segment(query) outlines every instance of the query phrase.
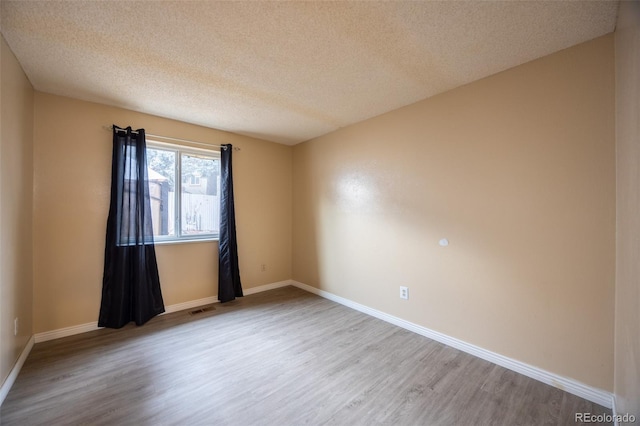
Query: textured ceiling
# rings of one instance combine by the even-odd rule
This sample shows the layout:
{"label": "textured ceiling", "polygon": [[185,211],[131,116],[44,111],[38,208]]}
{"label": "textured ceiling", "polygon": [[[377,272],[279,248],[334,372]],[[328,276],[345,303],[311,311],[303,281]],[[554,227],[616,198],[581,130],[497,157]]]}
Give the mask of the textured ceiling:
{"label": "textured ceiling", "polygon": [[121,107],[292,145],[417,101],[613,31],[618,1],[571,1],[317,2],[53,1],[1,1],[1,31],[36,90]]}

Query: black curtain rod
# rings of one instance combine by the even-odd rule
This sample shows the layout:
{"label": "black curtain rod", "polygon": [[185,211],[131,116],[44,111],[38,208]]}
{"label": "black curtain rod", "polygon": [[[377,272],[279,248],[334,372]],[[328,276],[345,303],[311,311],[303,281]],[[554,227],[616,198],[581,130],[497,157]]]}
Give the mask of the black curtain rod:
{"label": "black curtain rod", "polygon": [[[173,141],[181,142],[203,146],[211,148],[212,147],[217,147],[221,149],[225,149],[226,151],[226,146],[221,145],[217,144],[211,144],[190,140],[156,135],[150,133],[146,133],[146,135],[152,138],[156,138]],[[113,130],[113,126],[104,126],[105,129],[111,131]],[[240,151],[240,147],[233,147],[234,151]],[[117,131],[121,131],[126,132],[126,129],[122,129],[114,129]],[[133,130],[132,129],[132,133],[139,133]]]}

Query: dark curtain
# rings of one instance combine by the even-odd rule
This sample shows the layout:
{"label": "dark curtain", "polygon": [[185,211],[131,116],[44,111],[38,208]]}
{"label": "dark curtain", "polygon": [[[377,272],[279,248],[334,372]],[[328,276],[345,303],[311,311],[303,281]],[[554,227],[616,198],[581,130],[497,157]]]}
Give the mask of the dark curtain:
{"label": "dark curtain", "polygon": [[139,326],[165,310],[161,292],[153,236],[147,169],[145,133],[144,128],[134,131],[129,127],[122,129],[113,125],[113,152],[110,207],[107,224],[102,298],[98,325],[102,327],[119,328],[133,321]]}
{"label": "dark curtain", "polygon": [[221,191],[219,245],[219,265],[218,298],[221,302],[227,302],[243,296],[241,285],[238,262],[233,186],[232,175],[232,153],[233,149],[231,144],[222,145],[221,154],[221,180],[220,185]]}

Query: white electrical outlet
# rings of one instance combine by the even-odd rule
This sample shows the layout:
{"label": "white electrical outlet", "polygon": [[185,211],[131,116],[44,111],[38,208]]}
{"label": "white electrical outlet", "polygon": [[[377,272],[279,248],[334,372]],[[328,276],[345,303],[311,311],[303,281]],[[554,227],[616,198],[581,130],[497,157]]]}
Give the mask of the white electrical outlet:
{"label": "white electrical outlet", "polygon": [[18,332],[18,320],[17,316],[14,320],[14,336],[17,336]]}
{"label": "white electrical outlet", "polygon": [[408,291],[408,287],[402,286],[400,286],[400,298],[403,299],[408,300],[409,296]]}

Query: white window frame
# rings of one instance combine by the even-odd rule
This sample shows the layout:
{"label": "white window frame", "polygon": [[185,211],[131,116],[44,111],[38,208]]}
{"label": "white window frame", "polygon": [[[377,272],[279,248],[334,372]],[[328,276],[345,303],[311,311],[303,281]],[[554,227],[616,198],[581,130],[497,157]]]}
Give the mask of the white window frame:
{"label": "white window frame", "polygon": [[[148,139],[146,141],[146,148],[176,152],[174,188],[174,208],[175,212],[174,221],[174,225],[175,235],[170,235],[164,236],[158,235],[154,235],[154,243],[159,244],[170,244],[192,242],[216,241],[220,238],[218,233],[191,235],[182,235],[182,220],[181,216],[182,208],[182,157],[183,154],[214,158],[220,161],[220,150],[197,148],[190,146],[162,142]],[[220,188],[217,189],[219,194]],[[186,186],[190,186],[187,182]]]}

